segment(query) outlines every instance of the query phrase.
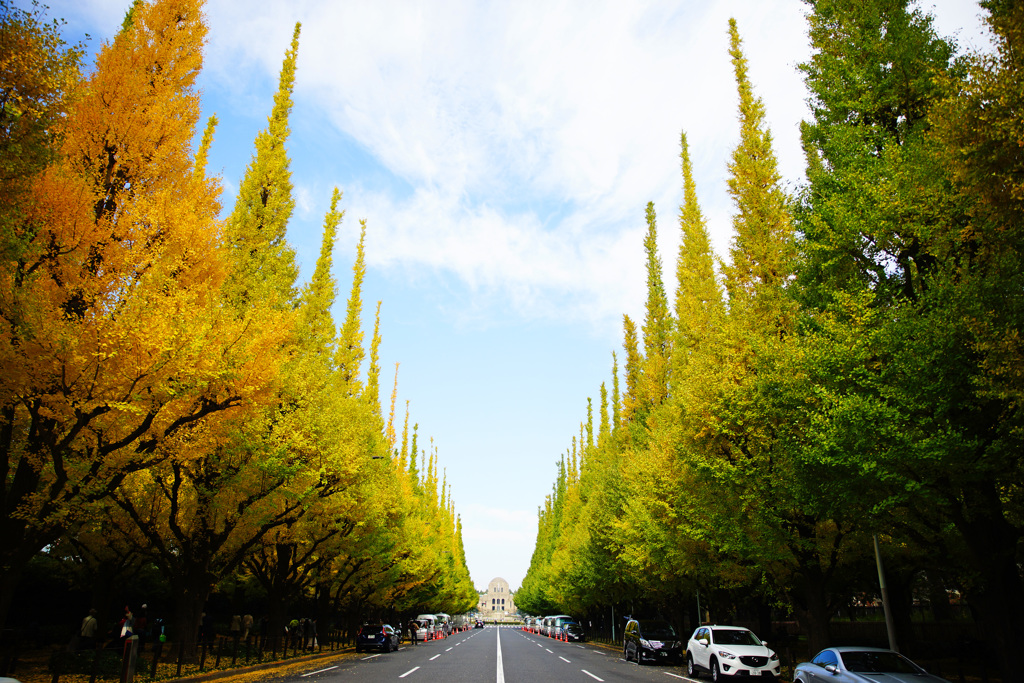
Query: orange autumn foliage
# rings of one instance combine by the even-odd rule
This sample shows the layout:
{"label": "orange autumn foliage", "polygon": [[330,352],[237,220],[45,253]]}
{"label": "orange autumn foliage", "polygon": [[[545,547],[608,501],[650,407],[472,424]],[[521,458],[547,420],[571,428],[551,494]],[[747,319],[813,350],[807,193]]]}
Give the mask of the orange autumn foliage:
{"label": "orange autumn foliage", "polygon": [[147,467],[167,452],[158,445],[180,429],[259,398],[277,373],[281,333],[272,326],[255,326],[222,309],[220,286],[225,276],[218,222],[220,185],[197,168],[191,144],[199,117],[199,99],[193,83],[200,70],[206,29],[198,0],[168,0],[136,5],[124,30],[100,52],[93,75],[70,85],[68,114],[55,120],[51,163],[29,180],[27,209],[11,223],[0,276],[0,441],[3,520],[0,524],[0,624],[5,616],[8,593],[25,561],[72,524],[81,505],[111,492],[128,473]]}

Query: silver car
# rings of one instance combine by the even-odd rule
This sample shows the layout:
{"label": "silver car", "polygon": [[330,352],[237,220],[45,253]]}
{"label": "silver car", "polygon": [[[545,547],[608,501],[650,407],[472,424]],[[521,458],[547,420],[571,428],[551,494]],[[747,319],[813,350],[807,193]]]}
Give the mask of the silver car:
{"label": "silver car", "polygon": [[894,651],[879,648],[844,646],[828,648],[818,653],[811,661],[798,664],[795,670],[794,683],[948,683],[945,679],[929,674],[923,669],[905,657]]}

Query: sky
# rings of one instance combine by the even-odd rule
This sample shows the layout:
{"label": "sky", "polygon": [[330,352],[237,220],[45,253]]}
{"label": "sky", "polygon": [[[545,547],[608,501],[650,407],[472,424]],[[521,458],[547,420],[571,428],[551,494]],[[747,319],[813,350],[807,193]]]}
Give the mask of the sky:
{"label": "sky", "polygon": [[[738,140],[737,98],[728,51],[728,18],[736,18],[756,95],[763,99],[786,189],[796,190],[804,180],[798,126],[809,115],[798,65],[810,57],[803,3],[793,0],[527,0],[480,2],[470,0],[207,0],[209,31],[202,77],[203,114],[220,120],[207,168],[223,178],[225,216],[230,210],[257,134],[267,123],[282,62],[296,22],[302,23],[288,150],[297,205],[287,233],[307,280],[315,265],[333,187],[342,190],[345,215],[333,257],[339,294],[333,318],[342,323],[361,218],[367,221],[363,324],[369,341],[376,301],[381,301],[382,396],[386,400],[398,365],[398,424],[407,403],[424,448],[432,441],[461,519],[468,568],[479,590],[499,576],[518,589],[528,569],[536,535],[538,511],[555,482],[558,461],[579,433],[591,397],[596,415],[602,381],[612,390],[612,351],[621,353],[623,313],[642,321],[646,294],[644,242],[646,203],[653,201],[658,215],[659,247],[667,290],[673,293],[681,201],[680,132],[688,136],[698,194],[717,254],[728,256],[733,207],[726,188],[728,159]],[[50,15],[66,19],[65,35],[94,53],[118,30],[131,0],[49,0]],[[918,6],[934,15],[939,35],[956,38],[962,49],[987,49],[980,8],[969,0],[924,0]]]}

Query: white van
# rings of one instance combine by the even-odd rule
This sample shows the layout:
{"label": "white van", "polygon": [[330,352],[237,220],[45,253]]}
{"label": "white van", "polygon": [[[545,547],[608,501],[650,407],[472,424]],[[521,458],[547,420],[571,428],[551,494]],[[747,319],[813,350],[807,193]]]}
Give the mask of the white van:
{"label": "white van", "polygon": [[432,614],[420,614],[414,620],[419,623],[420,627],[417,633],[417,639],[422,641],[430,639],[434,634],[436,626],[436,616]]}

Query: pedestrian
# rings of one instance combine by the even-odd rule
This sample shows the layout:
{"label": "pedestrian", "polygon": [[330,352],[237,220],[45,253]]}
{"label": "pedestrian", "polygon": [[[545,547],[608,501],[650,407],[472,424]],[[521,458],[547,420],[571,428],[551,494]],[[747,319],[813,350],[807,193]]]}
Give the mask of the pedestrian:
{"label": "pedestrian", "polygon": [[249,634],[252,629],[254,620],[252,614],[245,614],[242,618],[242,639],[245,640],[248,638]]}
{"label": "pedestrian", "polygon": [[417,642],[418,631],[419,625],[415,620],[410,620],[408,627],[410,635],[410,639],[413,646],[416,646]]}
{"label": "pedestrian", "polygon": [[80,634],[79,647],[82,649],[94,649],[96,642],[96,634],[98,627],[98,623],[96,617],[97,611],[93,607],[83,619],[80,629]]}
{"label": "pedestrian", "polygon": [[147,604],[143,603],[140,609],[140,613],[136,615],[133,630],[135,634],[139,636],[139,652],[145,651],[144,650],[148,634],[148,627]]}
{"label": "pedestrian", "polygon": [[315,648],[316,640],[316,623],[314,618],[307,618],[304,623],[303,637],[305,641],[305,645],[304,649],[308,650],[312,650]]}
{"label": "pedestrian", "polygon": [[119,624],[119,637],[122,644],[134,634],[134,615],[127,604],[124,609],[124,614]]}

